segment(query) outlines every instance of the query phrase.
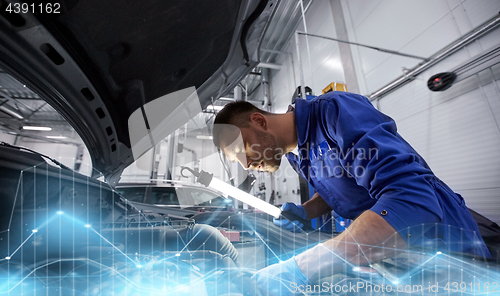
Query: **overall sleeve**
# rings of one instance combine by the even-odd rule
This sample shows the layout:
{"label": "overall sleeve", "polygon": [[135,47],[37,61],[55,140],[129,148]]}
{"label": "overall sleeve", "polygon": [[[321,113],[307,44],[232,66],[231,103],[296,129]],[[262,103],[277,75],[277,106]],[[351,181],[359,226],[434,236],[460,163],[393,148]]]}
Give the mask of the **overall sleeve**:
{"label": "overall sleeve", "polygon": [[339,147],[340,151],[339,159],[342,166],[355,179],[357,184],[367,189],[372,199],[378,200],[370,209],[379,215],[398,231],[409,244],[423,234],[431,223],[440,223],[443,214],[431,181],[434,177],[432,172],[421,158],[413,149],[397,132],[396,124],[391,118],[376,110],[366,98],[362,96],[348,93],[337,93],[333,99],[318,100],[321,115],[320,119],[330,140],[335,141]]}

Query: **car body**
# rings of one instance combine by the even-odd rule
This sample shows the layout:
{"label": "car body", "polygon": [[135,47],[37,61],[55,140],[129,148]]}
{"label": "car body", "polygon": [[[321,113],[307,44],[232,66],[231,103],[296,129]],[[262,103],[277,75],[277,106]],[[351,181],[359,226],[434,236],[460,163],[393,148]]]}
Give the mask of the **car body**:
{"label": "car body", "polygon": [[[89,150],[96,173],[104,175],[108,183],[116,184],[124,168],[134,161],[128,121],[131,115],[156,99],[183,89],[192,87],[196,89],[200,111],[236,86],[242,78],[256,66],[259,60],[259,47],[278,0],[252,0],[166,1],[154,0],[131,3],[118,0],[104,1],[90,0],[86,1],[63,1],[58,10],[47,12],[47,1],[25,1],[29,7],[42,7],[43,11],[4,10],[17,1],[4,1],[0,22],[0,67],[28,86],[53,107],[67,120],[80,136]],[[146,127],[152,119],[145,115],[141,120]],[[179,127],[187,122],[177,122],[170,124]]]}
{"label": "car body", "polygon": [[180,213],[179,209],[190,210],[186,215],[190,215],[192,211],[219,210],[231,210],[233,204],[232,199],[228,198],[222,194],[207,187],[184,182],[164,180],[151,180],[148,182],[136,182],[118,183],[115,189],[119,194],[125,198],[138,209],[147,210],[163,214],[166,213]]}
{"label": "car body", "polygon": [[[189,196],[206,196],[198,204],[212,200],[225,202],[218,193],[199,186],[176,182],[134,183],[122,184],[115,189],[103,182],[77,173],[67,167],[50,164],[51,159],[38,153],[3,143],[0,147],[0,182],[4,188],[0,193],[3,206],[0,210],[0,258],[0,277],[7,279],[0,288],[0,293],[10,293],[14,295],[108,295],[112,294],[135,295],[148,292],[152,295],[164,295],[165,289],[172,291],[194,291],[193,295],[218,295],[223,294],[242,295],[256,289],[255,285],[246,286],[252,273],[247,270],[264,267],[268,254],[284,253],[287,257],[311,243],[328,239],[331,235],[320,233],[285,233],[269,220],[269,215],[262,213],[221,210],[217,207],[199,212],[208,206],[181,208],[179,200],[186,202]],[[177,205],[161,205],[130,201],[120,195],[140,197],[134,200],[154,202],[151,194],[143,194],[148,190],[160,192],[154,198],[172,196],[171,203]],[[178,193],[176,202],[171,193]],[[219,272],[219,276],[213,277],[214,272]],[[251,295],[260,295],[255,290]],[[247,267],[242,271],[238,266]]]}
{"label": "car body", "polygon": [[[129,202],[114,189],[124,168],[135,161],[129,123],[132,114],[143,111],[151,103],[183,89],[195,88],[198,107],[200,111],[235,87],[259,62],[259,47],[279,0],[138,1],[57,1],[57,9],[47,1],[33,1],[1,0],[0,5],[0,68],[36,94],[56,110],[80,136],[88,150],[92,161],[93,172],[90,178],[60,165],[50,165],[54,160],[30,150],[1,143],[0,149],[0,183],[4,189],[0,195],[3,205],[0,222],[0,275],[4,280],[0,292],[18,295],[132,295],[145,294],[164,295],[166,289],[182,294],[189,290],[196,295],[216,295],[223,291],[233,294],[244,290],[217,286],[227,280],[203,278],[203,273],[218,267],[233,268],[238,256],[233,246],[215,227],[195,223],[190,217],[200,212],[183,208],[173,209],[166,214],[165,206]],[[190,204],[199,204],[205,201],[193,199],[200,190],[191,185],[193,195],[183,191],[189,185],[183,184],[180,196],[191,199]],[[139,124],[148,126],[152,120],[145,112]],[[176,120],[168,127],[174,130],[187,122]],[[22,131],[23,120],[8,123]],[[159,273],[151,266],[158,266],[165,273]],[[143,282],[157,278],[156,284]],[[6,10],[17,6],[30,8]],[[102,175],[106,182],[98,180]]]}
{"label": "car body", "polygon": [[[183,262],[196,259],[204,273],[213,270],[212,264],[233,268],[238,255],[233,245],[214,227],[198,224],[186,217],[164,214],[138,209],[126,201],[108,184],[79,174],[66,167],[51,166],[44,156],[18,147],[2,144],[0,148],[0,182],[4,188],[0,193],[0,198],[4,205],[0,210],[0,275],[3,279],[0,292],[15,295],[108,295],[119,293],[123,295],[137,295],[147,292],[161,293],[179,288],[206,293],[210,290],[204,285],[191,288],[191,280],[200,280],[216,287],[219,282],[202,278],[199,272],[190,272],[195,265]],[[156,284],[143,284],[142,288],[134,283],[157,276]],[[153,269],[171,268],[164,277]],[[210,291],[208,295],[218,295],[217,291]],[[142,271],[142,265],[149,267]],[[224,263],[223,255],[228,256]]]}

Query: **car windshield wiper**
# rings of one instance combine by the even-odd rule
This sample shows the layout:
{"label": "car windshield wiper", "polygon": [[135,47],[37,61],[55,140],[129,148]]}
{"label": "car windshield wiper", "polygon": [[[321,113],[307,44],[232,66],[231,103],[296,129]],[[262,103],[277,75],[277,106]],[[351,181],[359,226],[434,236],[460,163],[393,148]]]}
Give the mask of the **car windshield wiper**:
{"label": "car windshield wiper", "polygon": [[30,149],[25,147],[12,145],[2,141],[0,141],[0,146],[4,146],[17,149],[20,150],[25,150],[31,152],[49,160],[60,167],[60,168],[68,170],[73,171],[73,170],[65,165],[54,159],[48,156]]}

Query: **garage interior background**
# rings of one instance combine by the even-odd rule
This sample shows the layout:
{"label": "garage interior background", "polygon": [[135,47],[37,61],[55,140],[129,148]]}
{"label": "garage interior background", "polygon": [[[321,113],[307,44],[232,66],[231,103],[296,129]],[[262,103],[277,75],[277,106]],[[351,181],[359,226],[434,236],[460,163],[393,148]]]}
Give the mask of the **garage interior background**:
{"label": "garage interior background", "polygon": [[[427,58],[451,44],[482,24],[498,15],[500,11],[500,1],[446,0],[435,1],[359,0],[306,0],[302,1],[282,1],[270,26],[261,49],[261,64],[225,99],[220,99],[215,105],[220,106],[235,98],[242,98],[275,112],[285,112],[290,102],[296,86],[300,84],[300,71],[304,72],[305,82],[318,95],[325,86],[333,82],[346,82],[350,91],[369,96],[418,65],[421,60],[381,52],[352,45],[340,45],[334,41],[313,37],[300,36],[300,55],[303,68],[299,67],[294,31],[300,31],[393,50]],[[400,132],[427,161],[436,174],[465,198],[468,206],[500,224],[500,64],[494,64],[455,84],[445,92],[432,92],[426,87],[427,79],[436,73],[448,71],[473,57],[499,46],[500,32],[498,28],[472,42],[419,75],[410,82],[373,101],[376,107],[396,120]],[[0,114],[1,131],[0,141],[27,147],[56,158],[70,167],[74,167],[76,156],[82,154],[80,173],[90,174],[89,156],[77,134],[48,106],[4,73],[0,73],[2,107]],[[143,180],[153,176],[164,177],[168,165],[168,155],[175,155],[172,177],[178,179],[178,165],[192,162],[195,156],[201,168],[205,169],[220,161],[207,135],[198,133],[179,138],[173,135],[138,161],[146,163],[150,170],[141,170],[135,164],[125,170],[122,180]],[[265,189],[260,190],[255,186],[253,193],[262,195],[269,201],[273,188],[276,193],[275,203],[280,204],[289,201],[300,202],[298,179],[294,174],[286,172],[292,169],[286,165],[271,178],[259,172],[257,184],[265,182]],[[14,116],[5,109],[27,115],[23,120],[51,126],[52,132],[31,134],[25,131],[9,129],[7,122]],[[237,179],[242,172],[235,163],[231,169]],[[222,169],[214,174],[227,181],[227,176]],[[213,114],[203,113],[197,120],[209,119]],[[185,148],[182,153],[176,153],[179,140]],[[46,139],[45,135],[66,137]]]}

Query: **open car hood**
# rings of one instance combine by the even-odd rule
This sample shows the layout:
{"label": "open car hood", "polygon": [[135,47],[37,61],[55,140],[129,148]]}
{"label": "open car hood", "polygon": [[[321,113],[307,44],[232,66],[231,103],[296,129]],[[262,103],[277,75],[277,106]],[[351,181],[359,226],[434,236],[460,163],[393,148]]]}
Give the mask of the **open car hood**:
{"label": "open car hood", "polygon": [[[110,184],[117,182],[124,168],[134,161],[127,122],[131,114],[155,99],[186,88],[194,87],[202,109],[235,87],[238,82],[256,66],[259,60],[259,45],[279,0],[243,0],[165,1],[153,0],[134,2],[114,0],[104,1],[93,0],[77,1],[70,0],[62,1],[60,6],[53,6],[48,14],[47,4],[29,0],[24,3],[35,3],[34,7],[42,7],[43,13],[7,13],[4,9],[11,1],[1,0],[2,14],[0,18],[0,66],[35,91],[62,115],[79,134],[89,150],[95,169],[103,174]],[[179,127],[186,122],[178,122]]]}

